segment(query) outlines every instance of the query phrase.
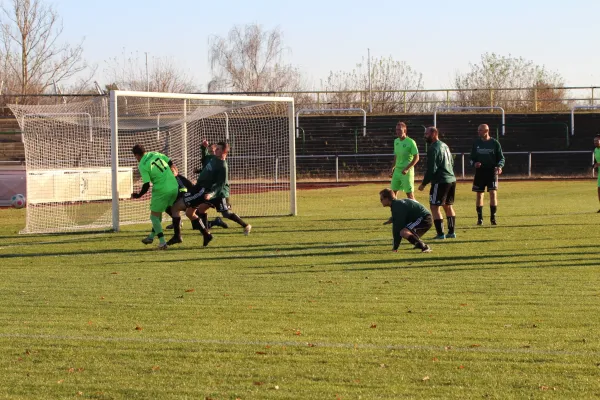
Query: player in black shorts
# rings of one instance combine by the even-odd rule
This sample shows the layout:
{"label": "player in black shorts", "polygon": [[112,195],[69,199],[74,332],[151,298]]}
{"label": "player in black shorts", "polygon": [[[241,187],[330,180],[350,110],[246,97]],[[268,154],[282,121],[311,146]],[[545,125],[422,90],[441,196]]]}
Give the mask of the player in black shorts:
{"label": "player in black shorts", "polygon": [[[454,163],[452,155],[447,145],[438,139],[438,130],[434,127],[430,127],[426,129],[425,138],[430,145],[427,152],[427,169],[422,182],[418,189],[422,192],[430,181],[432,185],[429,192],[431,212],[436,229],[437,235],[434,239],[456,238],[455,227],[455,212],[453,208],[456,184],[456,179],[453,170]],[[441,214],[440,207],[444,208],[448,223],[448,233],[444,235],[443,219]]]}
{"label": "player in black shorts", "polygon": [[208,163],[199,176],[196,185],[189,191],[182,196],[172,207],[174,231],[174,235],[167,243],[173,244],[182,242],[181,233],[177,223],[176,219],[181,211],[185,210],[188,217],[191,221],[194,229],[200,230],[204,238],[204,247],[212,240],[212,235],[208,230],[204,222],[206,219],[206,212],[210,207],[215,208],[225,216],[243,226],[246,234],[250,232],[251,226],[247,224],[236,214],[230,211],[231,208],[227,200],[229,196],[228,167],[226,160],[227,154],[229,150],[229,145],[223,141],[217,144],[215,151],[215,157]]}
{"label": "player in black shorts", "polygon": [[429,211],[422,205],[415,200],[411,199],[407,199],[397,200],[391,189],[385,189],[380,192],[380,201],[383,206],[391,208],[391,218],[383,224],[385,225],[393,223],[393,247],[392,251],[396,252],[403,237],[406,239],[418,249],[425,253],[431,252],[431,248],[420,239],[432,226],[432,217]]}
{"label": "player in black shorts", "polygon": [[472,191],[476,193],[476,209],[478,217],[477,225],[483,225],[483,206],[484,194],[486,187],[490,197],[490,219],[491,225],[496,225],[496,214],[498,202],[497,194],[498,184],[498,176],[502,173],[502,169],[505,164],[505,160],[500,143],[489,135],[489,128],[487,124],[483,124],[478,127],[478,132],[479,138],[474,142],[470,156],[470,164],[475,167],[475,174],[473,182]]}

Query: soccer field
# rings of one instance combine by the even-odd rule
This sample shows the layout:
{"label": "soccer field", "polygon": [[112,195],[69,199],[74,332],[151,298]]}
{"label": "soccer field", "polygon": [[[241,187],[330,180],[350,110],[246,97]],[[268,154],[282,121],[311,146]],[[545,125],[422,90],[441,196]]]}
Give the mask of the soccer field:
{"label": "soccer field", "polygon": [[[254,229],[248,237],[231,222],[228,230],[214,228],[215,239],[204,249],[200,235],[184,222],[184,243],[162,252],[141,243],[151,224],[124,227],[123,232],[20,236],[16,233],[24,226],[25,210],[0,209],[1,240],[0,322],[0,397],[13,399],[72,398],[109,399],[247,399],[498,398],[600,398],[600,260],[600,219],[595,180],[543,182],[501,182],[497,227],[489,227],[489,207],[484,207],[485,226],[476,227],[475,198],[467,182],[457,185],[457,239],[433,242],[434,228],[423,237],[434,251],[423,255],[404,240],[398,253],[391,253],[391,226],[382,226],[391,211],[379,204],[380,185],[361,185],[340,188],[298,191],[298,217],[247,219]],[[417,199],[426,204],[426,192],[417,192]]]}

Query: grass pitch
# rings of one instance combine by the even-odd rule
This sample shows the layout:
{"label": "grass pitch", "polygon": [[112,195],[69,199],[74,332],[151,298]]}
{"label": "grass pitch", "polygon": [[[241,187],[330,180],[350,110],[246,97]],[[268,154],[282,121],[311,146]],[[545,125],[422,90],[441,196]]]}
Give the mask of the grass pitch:
{"label": "grass pitch", "polygon": [[[183,244],[162,253],[140,243],[150,225],[127,227],[119,233],[18,236],[17,232],[24,226],[24,210],[0,210],[0,309],[0,397],[13,399],[70,398],[109,399],[224,399],[525,398],[596,398],[600,396],[600,251],[600,217],[594,181],[502,182],[497,227],[489,227],[489,208],[485,207],[485,225],[477,228],[473,195],[467,183],[457,186],[457,239],[434,242],[432,230],[423,239],[433,247],[433,253],[423,255],[404,240],[398,253],[391,253],[391,227],[382,225],[390,213],[378,203],[379,184],[298,192],[299,217],[249,219],[254,228],[247,238],[240,228],[214,229],[215,239],[208,248],[201,248],[201,237],[185,222]],[[426,193],[418,192],[417,199],[426,203]]]}

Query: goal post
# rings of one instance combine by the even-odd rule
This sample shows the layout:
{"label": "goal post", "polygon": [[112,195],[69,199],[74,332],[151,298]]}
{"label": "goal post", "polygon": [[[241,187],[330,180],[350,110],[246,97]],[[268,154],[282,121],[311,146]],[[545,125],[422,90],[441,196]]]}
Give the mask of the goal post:
{"label": "goal post", "polygon": [[122,91],[111,91],[108,99],[104,96],[80,102],[54,105],[10,105],[21,126],[25,147],[28,193],[27,224],[23,233],[45,233],[104,228],[118,231],[123,225],[148,222],[150,194],[138,199],[131,199],[131,193],[139,191],[142,185],[136,159],[131,152],[133,145],[140,144],[148,151],[156,151],[166,154],[176,165],[180,174],[194,182],[201,167],[201,143],[205,139],[210,143],[226,141],[232,146],[228,158],[232,208],[241,216],[250,217],[296,215],[295,131],[293,98],[250,96],[202,95]]}

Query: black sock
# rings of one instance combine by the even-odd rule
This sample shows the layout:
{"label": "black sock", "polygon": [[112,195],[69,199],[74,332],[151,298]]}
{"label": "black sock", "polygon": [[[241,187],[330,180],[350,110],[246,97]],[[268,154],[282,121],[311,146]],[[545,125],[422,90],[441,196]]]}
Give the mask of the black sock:
{"label": "black sock", "polygon": [[179,217],[172,217],[173,228],[174,232],[174,237],[181,237],[181,218]]}
{"label": "black sock", "polygon": [[434,224],[436,229],[437,235],[439,236],[444,234],[443,229],[443,219],[437,219],[439,220],[434,220]]}
{"label": "black sock", "polygon": [[448,234],[454,234],[455,228],[455,216],[449,216],[447,217],[448,225]]}
{"label": "black sock", "polygon": [[208,218],[206,213],[201,213],[203,214],[198,214],[204,226],[204,227],[208,227]]}
{"label": "black sock", "polygon": [[490,211],[491,215],[490,216],[491,220],[495,220],[496,213],[497,209],[497,206],[491,206],[490,204]]}
{"label": "black sock", "polygon": [[248,224],[243,221],[238,215],[234,213],[228,212],[229,213],[224,213],[223,216],[237,223],[243,227],[245,228]]}
{"label": "black sock", "polygon": [[418,248],[422,250],[425,246],[425,245],[418,237],[414,236],[410,236],[407,240]]}
{"label": "black sock", "polygon": [[483,218],[482,212],[483,208],[482,206],[476,206],[477,213],[478,217],[478,219],[482,220]]}
{"label": "black sock", "polygon": [[205,226],[200,218],[192,220],[191,221],[193,229],[198,230],[203,234],[201,235],[205,235],[208,233]]}

